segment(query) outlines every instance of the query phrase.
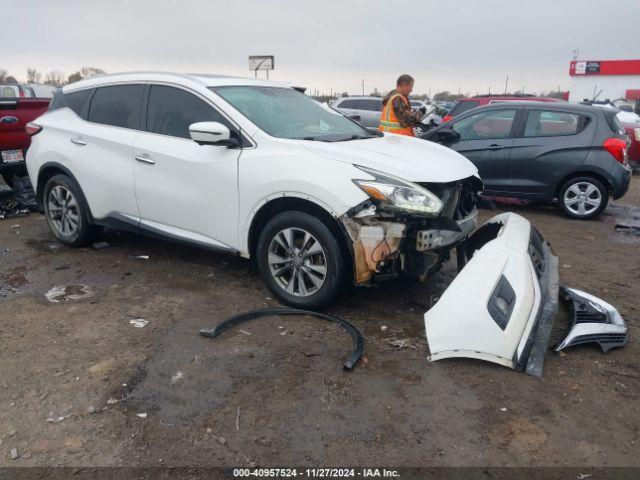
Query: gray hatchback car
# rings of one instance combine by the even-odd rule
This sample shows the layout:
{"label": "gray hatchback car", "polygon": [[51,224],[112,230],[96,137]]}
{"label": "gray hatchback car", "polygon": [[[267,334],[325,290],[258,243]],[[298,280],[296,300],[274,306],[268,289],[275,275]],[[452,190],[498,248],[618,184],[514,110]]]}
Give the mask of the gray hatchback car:
{"label": "gray hatchback car", "polygon": [[566,103],[555,103],[522,101],[491,104],[470,110],[426,133],[421,138],[443,144],[461,153],[475,164],[485,185],[484,196],[516,198],[532,202],[548,202],[557,200],[563,211],[570,217],[582,219],[592,218],[604,210],[610,198],[621,198],[628,189],[631,173],[627,158],[628,138],[616,115],[617,110]]}

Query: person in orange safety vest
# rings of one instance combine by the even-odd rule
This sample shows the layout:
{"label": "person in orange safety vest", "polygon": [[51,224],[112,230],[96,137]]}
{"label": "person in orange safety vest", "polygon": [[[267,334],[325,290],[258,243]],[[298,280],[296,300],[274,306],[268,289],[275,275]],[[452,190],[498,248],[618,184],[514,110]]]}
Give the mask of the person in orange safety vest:
{"label": "person in orange safety vest", "polygon": [[421,110],[416,111],[412,111],[410,103],[408,98],[413,88],[414,80],[409,74],[403,74],[397,80],[396,89],[388,93],[383,100],[383,107],[379,129],[381,131],[410,136],[414,136],[413,127],[419,124],[425,112]]}

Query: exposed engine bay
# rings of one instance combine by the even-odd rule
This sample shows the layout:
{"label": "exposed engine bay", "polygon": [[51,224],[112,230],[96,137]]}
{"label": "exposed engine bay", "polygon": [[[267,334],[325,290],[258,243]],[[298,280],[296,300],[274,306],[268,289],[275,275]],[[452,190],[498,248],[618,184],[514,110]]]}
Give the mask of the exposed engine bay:
{"label": "exposed engine bay", "polygon": [[443,204],[442,209],[437,217],[433,217],[401,211],[373,198],[349,210],[339,218],[352,243],[354,263],[355,283],[359,285],[397,277],[401,274],[407,274],[422,280],[434,273],[450,258],[450,253],[453,248],[465,241],[477,226],[477,195],[482,189],[482,183],[477,177],[473,176],[466,179],[444,184],[431,183],[418,184],[437,196]]}

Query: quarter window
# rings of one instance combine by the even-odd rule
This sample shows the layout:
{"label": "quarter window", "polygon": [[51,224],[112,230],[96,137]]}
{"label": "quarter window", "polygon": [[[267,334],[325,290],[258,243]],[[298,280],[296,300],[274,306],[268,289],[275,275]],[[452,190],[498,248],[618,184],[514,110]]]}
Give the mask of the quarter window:
{"label": "quarter window", "polygon": [[524,137],[554,136],[573,135],[579,132],[587,122],[581,121],[581,115],[574,113],[555,111],[529,110],[524,133]]}
{"label": "quarter window", "polygon": [[143,85],[117,85],[98,88],[92,99],[88,119],[91,122],[131,129],[137,129],[139,124],[139,117]]}
{"label": "quarter window", "polygon": [[67,106],[79,116],[84,118],[82,114],[85,103],[89,97],[92,90],[90,89],[64,94],[64,100]]}
{"label": "quarter window", "polygon": [[182,138],[190,139],[189,126],[197,122],[209,121],[222,123],[231,129],[229,122],[216,110],[207,103],[194,95],[178,88],[158,85],[152,85],[150,91],[147,115],[147,131],[155,133]]}
{"label": "quarter window", "polygon": [[460,120],[452,125],[452,129],[460,135],[460,140],[499,139],[509,137],[516,114],[516,110],[507,109],[503,110],[495,110],[480,112]]}

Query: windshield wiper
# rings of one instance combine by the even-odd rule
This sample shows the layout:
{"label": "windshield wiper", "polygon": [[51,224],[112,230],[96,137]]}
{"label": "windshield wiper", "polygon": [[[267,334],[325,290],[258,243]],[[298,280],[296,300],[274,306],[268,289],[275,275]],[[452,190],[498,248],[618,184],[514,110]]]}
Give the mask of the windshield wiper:
{"label": "windshield wiper", "polygon": [[326,142],[330,142],[329,140],[325,139],[323,139],[311,136],[306,136],[308,137],[303,137],[300,139],[304,140],[313,141]]}
{"label": "windshield wiper", "polygon": [[358,135],[352,135],[352,136],[338,140],[336,141],[347,141],[354,140],[367,139],[376,137],[376,135],[370,135],[366,136]]}

